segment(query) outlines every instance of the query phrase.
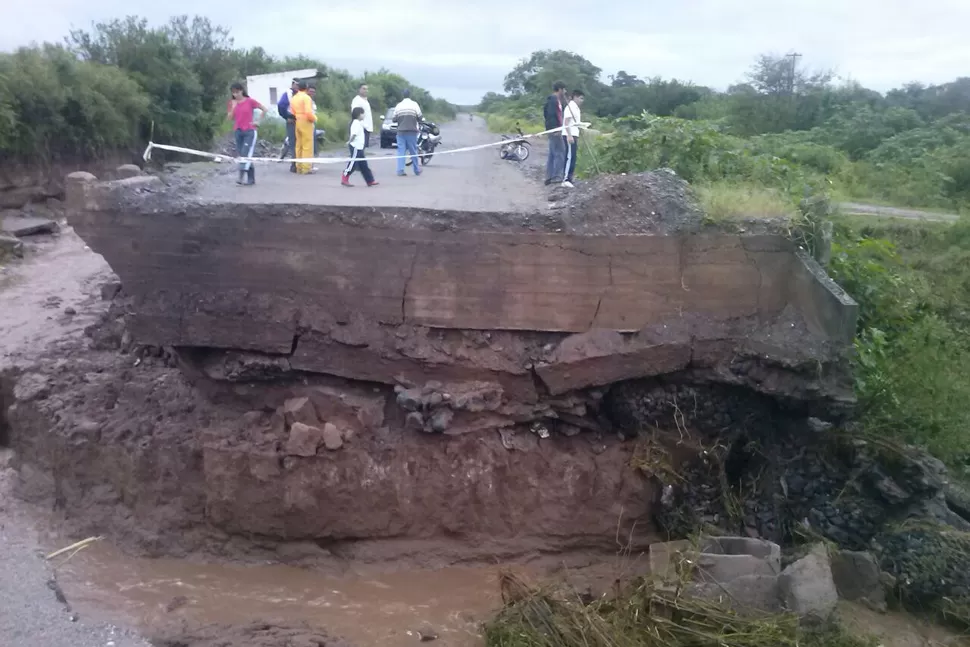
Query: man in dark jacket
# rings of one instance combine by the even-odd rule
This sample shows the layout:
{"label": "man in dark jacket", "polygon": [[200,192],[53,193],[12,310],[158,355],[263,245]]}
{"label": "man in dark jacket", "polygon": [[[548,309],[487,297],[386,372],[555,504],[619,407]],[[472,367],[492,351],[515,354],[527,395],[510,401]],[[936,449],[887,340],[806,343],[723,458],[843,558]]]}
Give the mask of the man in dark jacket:
{"label": "man in dark jacket", "polygon": [[[545,185],[561,182],[563,177],[565,160],[565,147],[562,131],[549,133],[549,150],[546,171]],[[545,131],[563,127],[563,104],[565,93],[565,84],[558,80],[553,86],[553,93],[548,97],[544,106],[544,113]]]}
{"label": "man in dark jacket", "polygon": [[[284,119],[286,124],[286,134],[285,147],[283,153],[283,157],[292,156],[295,154],[295,144],[296,140],[295,125],[295,118],[290,109],[290,101],[292,97],[298,90],[298,80],[293,78],[290,90],[286,91],[279,100],[277,106],[280,117]],[[294,173],[297,171],[295,163],[292,163],[289,171]]]}

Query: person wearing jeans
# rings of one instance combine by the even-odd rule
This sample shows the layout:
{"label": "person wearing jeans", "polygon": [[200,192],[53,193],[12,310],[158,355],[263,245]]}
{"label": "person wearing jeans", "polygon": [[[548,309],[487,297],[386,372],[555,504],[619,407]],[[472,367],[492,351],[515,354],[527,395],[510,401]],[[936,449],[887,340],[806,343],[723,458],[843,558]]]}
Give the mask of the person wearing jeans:
{"label": "person wearing jeans", "polygon": [[404,99],[394,108],[394,120],[398,123],[397,134],[397,149],[398,153],[397,166],[397,176],[405,176],[405,157],[410,156],[415,176],[421,174],[417,145],[418,135],[423,114],[418,104],[410,98],[410,91],[405,89],[403,93]]}
{"label": "person wearing jeans", "polygon": [[[237,157],[253,157],[256,141],[256,131],[259,121],[255,116],[255,110],[260,110],[262,115],[266,115],[266,108],[260,103],[249,96],[241,83],[234,83],[231,87],[231,93],[232,97],[227,107],[227,117],[232,120]],[[236,184],[245,185],[253,185],[255,181],[255,169],[252,161],[239,162],[239,176]]]}
{"label": "person wearing jeans", "polygon": [[[298,90],[298,79],[293,79],[290,89],[286,91],[277,103],[278,112],[281,118],[283,118],[286,124],[286,136],[282,158],[291,157],[295,157],[296,133],[296,121],[290,109],[290,102],[292,97]],[[290,172],[296,173],[296,167],[295,163],[291,163],[290,168]]]}
{"label": "person wearing jeans", "polygon": [[[565,151],[563,135],[562,131],[548,133],[549,151],[547,160],[545,185],[549,185],[555,182],[558,183],[562,181],[565,158]],[[545,130],[549,131],[555,129],[561,128],[563,124],[563,104],[565,92],[565,83],[558,81],[553,84],[554,92],[548,97],[544,106],[544,118]]]}
{"label": "person wearing jeans", "polygon": [[564,114],[563,129],[563,141],[566,152],[566,157],[562,179],[562,186],[568,188],[574,188],[573,180],[577,161],[578,141],[580,135],[581,107],[584,101],[584,93],[580,90],[574,90],[570,101],[566,107]]}

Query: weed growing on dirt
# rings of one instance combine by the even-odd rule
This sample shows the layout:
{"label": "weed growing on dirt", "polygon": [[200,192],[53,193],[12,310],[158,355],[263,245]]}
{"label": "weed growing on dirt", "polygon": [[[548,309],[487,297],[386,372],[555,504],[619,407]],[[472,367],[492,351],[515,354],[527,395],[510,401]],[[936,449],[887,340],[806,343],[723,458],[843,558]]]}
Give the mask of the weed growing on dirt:
{"label": "weed growing on dirt", "polygon": [[791,201],[775,189],[761,187],[751,184],[740,184],[724,181],[720,181],[697,187],[695,191],[701,207],[706,215],[711,221],[718,222],[737,220],[744,218],[764,218],[789,220],[797,217],[797,212]]}
{"label": "weed growing on dirt", "polygon": [[746,617],[713,602],[681,595],[679,587],[663,587],[649,580],[638,581],[615,596],[584,604],[577,596],[566,591],[532,586],[511,573],[503,573],[500,578],[505,607],[485,627],[486,646],[495,647],[794,647],[801,645],[816,647],[872,647],[873,641],[856,638],[837,628],[828,628],[819,632],[807,632],[800,629],[797,617],[787,614]]}

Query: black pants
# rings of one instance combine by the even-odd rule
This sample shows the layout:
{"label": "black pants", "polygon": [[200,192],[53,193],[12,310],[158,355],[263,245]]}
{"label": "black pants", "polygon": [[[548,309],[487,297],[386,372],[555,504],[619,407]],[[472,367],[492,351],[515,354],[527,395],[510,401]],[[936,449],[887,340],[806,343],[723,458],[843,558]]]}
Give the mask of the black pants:
{"label": "black pants", "polygon": [[356,149],[352,146],[348,146],[350,154],[351,160],[348,164],[343,173],[348,179],[355,170],[359,170],[367,183],[370,184],[374,182],[374,177],[366,160],[364,149]]}
{"label": "black pants", "polygon": [[573,182],[577,160],[578,146],[578,137],[573,137],[573,142],[570,144],[564,135],[563,140],[566,151],[566,157],[563,181]]}
{"label": "black pants", "polygon": [[371,133],[369,131],[365,130],[365,140],[364,147],[365,149],[369,147],[370,145],[370,137]]}

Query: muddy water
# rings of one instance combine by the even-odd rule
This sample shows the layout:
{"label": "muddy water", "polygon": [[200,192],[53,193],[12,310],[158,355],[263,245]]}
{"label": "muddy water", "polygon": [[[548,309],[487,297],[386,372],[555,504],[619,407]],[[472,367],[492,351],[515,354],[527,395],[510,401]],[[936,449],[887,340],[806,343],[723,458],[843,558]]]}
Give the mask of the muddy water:
{"label": "muddy water", "polygon": [[357,574],[336,576],[280,565],[206,565],[175,559],[144,559],[128,557],[102,542],[79,552],[58,570],[58,578],[73,609],[97,620],[133,624],[144,630],[179,617],[205,623],[245,623],[255,620],[284,623],[303,621],[346,639],[359,647],[416,645],[420,640],[418,629],[429,626],[440,636],[436,644],[458,647],[482,646],[481,623],[501,604],[496,568],[449,568],[438,570],[401,571],[376,575]]}

